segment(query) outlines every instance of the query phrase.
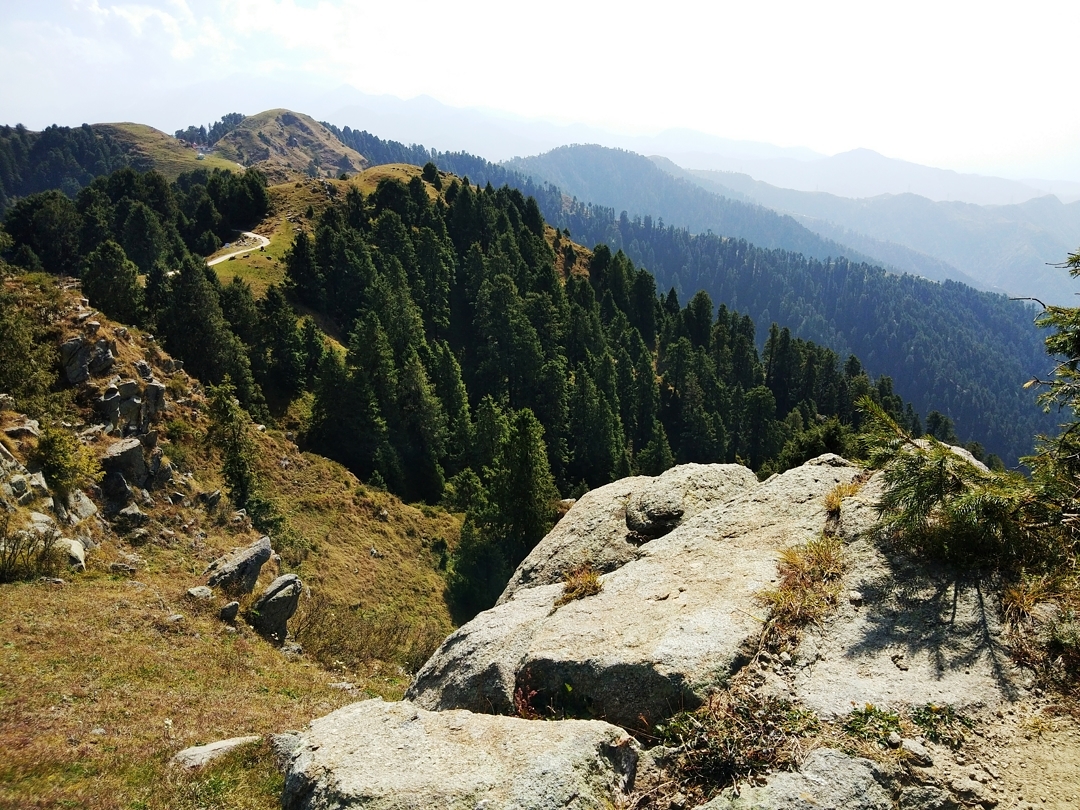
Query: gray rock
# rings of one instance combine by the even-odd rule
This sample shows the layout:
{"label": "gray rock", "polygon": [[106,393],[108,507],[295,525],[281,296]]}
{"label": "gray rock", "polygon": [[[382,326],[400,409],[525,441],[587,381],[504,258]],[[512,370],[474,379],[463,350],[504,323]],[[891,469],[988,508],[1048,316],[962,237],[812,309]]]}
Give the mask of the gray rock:
{"label": "gray rock", "polygon": [[[862,535],[848,534],[852,538],[845,552],[849,567],[844,587],[860,593],[862,604],[842,601],[824,625],[807,627],[797,658],[803,664],[794,677],[795,692],[801,703],[825,717],[834,718],[846,714],[853,704],[897,708],[934,702],[961,710],[979,705],[992,706],[1018,697],[1020,673],[1010,658],[995,582],[978,579],[979,575],[883,553],[872,533],[864,527]],[[839,526],[871,526],[865,514],[881,493],[880,474],[873,476],[854,497],[844,499]],[[848,509],[857,517],[848,519]]]}
{"label": "gray rock", "polygon": [[296,611],[303,588],[303,584],[297,575],[291,573],[280,576],[274,580],[252,604],[247,618],[252,627],[264,636],[283,643],[287,634],[287,622]]}
{"label": "gray rock", "polygon": [[272,554],[269,536],[264,536],[249,547],[234,550],[213,562],[203,573],[209,575],[207,584],[213,587],[219,587],[227,592],[249,593],[253,590],[262,567]]}
{"label": "gray rock", "polygon": [[7,447],[0,443],[0,469],[12,470],[21,468],[21,466],[16,459],[7,448]]}
{"label": "gray rock", "polygon": [[110,572],[130,576],[136,573],[136,567],[127,563],[115,562],[110,565]]}
{"label": "gray rock", "polygon": [[143,397],[142,424],[149,425],[157,414],[161,413],[165,410],[166,404],[165,400],[166,390],[166,386],[160,382],[152,381],[147,384],[143,391]]}
{"label": "gray rock", "polygon": [[302,743],[301,732],[290,730],[278,734],[274,734],[269,737],[269,742],[278,770],[284,772],[289,766]]}
{"label": "gray rock", "polygon": [[150,519],[147,515],[139,509],[138,504],[132,503],[117,512],[114,519],[121,529],[128,530],[142,526]]}
{"label": "gray rock", "polygon": [[66,555],[68,566],[73,570],[79,572],[84,572],[86,567],[85,562],[85,549],[82,543],[78,540],[62,537],[57,540],[56,548]]}
{"label": "gray rock", "polygon": [[29,485],[26,476],[22,475],[17,475],[9,477],[8,482],[9,486],[13,493],[17,497],[21,497],[29,492]]}
{"label": "gray rock", "polygon": [[197,601],[205,601],[213,598],[213,591],[209,586],[203,585],[199,585],[191,588],[187,590],[186,595],[190,598]]}
{"label": "gray rock", "polygon": [[15,439],[28,438],[36,438],[40,436],[40,426],[39,421],[23,416],[20,420],[4,428],[4,433],[8,436]]}
{"label": "gray rock", "polygon": [[49,495],[49,488],[45,478],[42,472],[36,472],[28,476],[26,480],[35,497],[45,497]]}
{"label": "gray rock", "polygon": [[94,516],[98,513],[98,508],[86,495],[82,490],[75,489],[69,494],[66,500],[66,507],[69,525],[75,526]]}
{"label": "gray rock", "polygon": [[515,572],[499,600],[500,604],[507,601],[520,589],[561,582],[564,572],[586,561],[601,572],[613,571],[638,556],[642,543],[663,535],[707,508],[731,499],[757,486],[758,481],[751,471],[741,465],[723,464],[689,464],[676,467],[655,478],[639,477],[626,478],[589,492],[576,502],[553,529],[533,550]]}
{"label": "gray rock", "polygon": [[69,383],[73,385],[83,382],[89,378],[90,345],[83,337],[74,337],[61,344],[61,360],[65,375]]}
{"label": "gray rock", "polygon": [[142,379],[148,380],[153,376],[152,367],[144,360],[139,360],[134,363],[136,371]]}
{"label": "gray rock", "polygon": [[910,738],[906,738],[901,741],[900,747],[909,757],[916,764],[923,767],[929,767],[933,765],[933,757],[925,746],[916,740]]}
{"label": "gray rock", "polygon": [[699,810],[892,810],[893,805],[889,795],[879,783],[877,767],[867,759],[851,757],[836,750],[823,748],[811,751],[797,772],[783,772],[772,775],[765,786],[745,786],[739,796],[722,795],[702,806]]}
{"label": "gray rock", "polygon": [[116,388],[121,398],[127,399],[140,395],[140,386],[138,381],[133,379],[127,379],[116,382]]}
{"label": "gray rock", "polygon": [[134,493],[123,474],[118,471],[107,473],[102,483],[102,491],[106,497],[119,503],[127,503],[134,497]]}
{"label": "gray rock", "polygon": [[221,620],[230,623],[234,621],[239,613],[240,603],[237,601],[232,601],[221,607],[219,614]]}
{"label": "gray rock", "polygon": [[497,810],[524,808],[531,810],[598,810],[616,805],[632,790],[638,751],[637,743],[619,728],[597,721],[542,722],[457,711],[431,713],[405,702],[387,703],[378,699],[352,704],[312,723],[291,757],[282,798],[283,810],[309,810],[362,806],[368,810],[404,810],[408,808],[451,808]]}
{"label": "gray rock", "polygon": [[[562,585],[522,588],[508,600],[474,618],[449,637],[418,673],[406,696],[429,710],[456,708],[511,713],[518,686],[538,692],[534,706],[560,705],[572,712],[583,711],[629,728],[659,721],[681,708],[697,705],[711,686],[726,678],[745,656],[744,642],[761,631],[755,595],[775,580],[777,554],[781,549],[819,537],[827,522],[824,496],[840,482],[849,482],[860,470],[831,454],[779,475],[733,500],[696,515],[665,536],[641,546],[640,557],[603,576],[601,593],[554,608]],[[602,517],[608,515],[610,499],[600,501]]]}
{"label": "gray rock", "polygon": [[190,769],[194,769],[204,766],[210,762],[243,746],[250,745],[260,741],[260,736],[244,736],[223,740],[200,746],[191,747],[178,752],[171,760],[173,764]]}
{"label": "gray rock", "polygon": [[147,479],[148,471],[141,442],[133,436],[115,443],[107,449],[101,460],[102,467],[107,474],[119,472],[127,482],[141,488]]}

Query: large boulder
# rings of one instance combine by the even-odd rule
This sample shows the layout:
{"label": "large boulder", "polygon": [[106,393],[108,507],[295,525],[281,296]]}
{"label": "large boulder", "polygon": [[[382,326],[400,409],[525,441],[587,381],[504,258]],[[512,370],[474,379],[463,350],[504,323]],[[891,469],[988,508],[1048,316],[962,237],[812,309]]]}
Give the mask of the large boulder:
{"label": "large boulder", "polygon": [[467,708],[476,711],[511,713],[515,707],[515,696],[531,695],[534,708],[541,711],[550,706],[571,713],[584,713],[632,728],[658,722],[681,708],[696,706],[711,687],[726,679],[745,657],[744,642],[760,633],[760,609],[754,596],[774,582],[779,551],[820,536],[829,522],[824,496],[838,484],[851,482],[861,470],[838,456],[826,455],[760,484],[737,498],[701,512],[668,534],[642,545],[636,558],[603,576],[600,593],[556,607],[563,586],[549,585],[520,589],[506,601],[474,618],[449,637],[418,673],[406,696],[427,709]]}
{"label": "large boulder", "polygon": [[132,437],[113,443],[106,451],[101,460],[101,464],[107,475],[113,473],[120,473],[126,481],[138,487],[144,486],[148,476],[148,471],[142,445],[138,438]]}
{"label": "large boulder", "polygon": [[758,485],[758,480],[748,468],[734,464],[686,464],[673,468],[654,478],[641,476],[622,479],[586,493],[533,550],[517,569],[498,601],[501,605],[523,588],[559,583],[567,570],[585,563],[602,572],[612,571],[638,556],[642,545],[673,530],[682,523],[706,509],[742,494]]}
{"label": "large boulder", "polygon": [[889,793],[882,787],[877,766],[867,759],[848,756],[837,750],[823,748],[812,751],[805,759],[798,771],[773,774],[764,786],[744,786],[738,796],[723,794],[702,806],[697,810],[892,810],[893,806]]}
{"label": "large boulder", "polygon": [[269,536],[264,536],[246,548],[234,549],[211,563],[203,573],[208,575],[207,584],[212,587],[219,587],[228,593],[252,593],[262,567],[270,559],[272,552]]}
{"label": "large boulder", "polygon": [[361,806],[369,810],[408,810],[423,808],[452,808],[494,810],[587,810],[613,807],[632,790],[639,747],[622,729],[599,721],[564,721],[555,723],[454,711],[431,713],[407,702],[389,703],[376,699],[353,704],[314,721],[292,750],[282,800],[283,810],[318,810]]}
{"label": "large boulder", "polygon": [[252,604],[248,614],[248,621],[255,630],[264,636],[280,643],[285,641],[287,633],[287,622],[296,611],[303,588],[302,582],[296,574],[289,573],[276,578]]}

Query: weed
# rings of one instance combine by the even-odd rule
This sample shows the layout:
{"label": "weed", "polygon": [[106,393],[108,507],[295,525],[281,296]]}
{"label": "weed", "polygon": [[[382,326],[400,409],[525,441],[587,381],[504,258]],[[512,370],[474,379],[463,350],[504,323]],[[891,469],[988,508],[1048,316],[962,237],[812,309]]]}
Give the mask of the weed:
{"label": "weed", "polygon": [[715,693],[698,711],[678,713],[657,731],[664,745],[678,748],[676,770],[689,783],[705,790],[717,790],[757,774],[794,765],[802,748],[801,740],[816,733],[820,725],[816,715],[777,697],[763,697],[747,690],[734,687],[731,691]]}
{"label": "weed", "polygon": [[597,594],[602,590],[602,583],[599,577],[599,573],[588,563],[584,563],[563,574],[564,584],[563,592],[555,602],[555,607],[559,607],[573,601]]}
{"label": "weed", "polygon": [[411,620],[400,611],[391,608],[376,612],[363,612],[332,603],[325,595],[318,595],[302,602],[294,626],[294,635],[309,655],[329,669],[345,667],[354,670],[379,662],[398,664],[408,672],[416,672],[432,654],[444,637],[443,629],[431,623]]}
{"label": "weed", "polygon": [[924,737],[932,742],[946,744],[953,748],[960,748],[965,738],[964,730],[972,728],[973,724],[969,718],[959,713],[950,704],[940,705],[929,703],[914,710],[911,716],[911,720],[922,732]]}
{"label": "weed", "polygon": [[878,708],[871,704],[867,704],[862,708],[855,708],[849,714],[843,725],[843,730],[848,734],[859,739],[875,742],[884,748],[888,745],[887,740],[890,734],[895,733],[899,734],[901,730],[900,718],[898,714]]}

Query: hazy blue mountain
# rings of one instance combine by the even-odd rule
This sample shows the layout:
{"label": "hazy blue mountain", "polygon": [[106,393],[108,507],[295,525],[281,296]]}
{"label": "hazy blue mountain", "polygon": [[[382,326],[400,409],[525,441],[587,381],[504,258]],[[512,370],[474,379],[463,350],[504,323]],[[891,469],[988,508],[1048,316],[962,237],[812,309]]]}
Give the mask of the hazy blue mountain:
{"label": "hazy blue mountain", "polygon": [[1041,181],[1020,181],[935,168],[887,157],[868,149],[856,149],[829,157],[799,159],[792,156],[760,157],[697,152],[676,154],[657,150],[660,154],[685,167],[701,170],[743,173],[757,180],[780,188],[811,192],[823,192],[850,198],[862,198],[888,194],[916,194],[935,201],[960,201],[984,205],[1016,204],[1054,192],[1067,201],[1080,199],[1080,183]]}
{"label": "hazy blue mountain", "polygon": [[[1080,244],[1080,202],[1064,203],[1052,196],[1035,198],[1016,205],[984,206],[958,202],[938,202],[913,194],[885,195],[863,199],[851,199],[835,195],[778,188],[739,173],[694,171],[681,173],[681,177],[694,177],[705,189],[735,195],[790,215],[823,237],[842,241],[883,261],[918,273],[897,251],[890,254],[867,239],[915,250],[959,271],[948,276],[1013,295],[1036,297],[1048,303],[1075,304],[1076,283],[1053,265],[1061,261]],[[667,161],[659,163],[671,171]]]}
{"label": "hazy blue mountain", "polygon": [[631,216],[650,216],[697,233],[712,232],[725,236],[745,239],[760,247],[784,249],[820,259],[843,256],[857,262],[882,263],[867,255],[814,233],[788,216],[780,215],[763,206],[725,197],[702,188],[693,181],[675,177],[659,168],[646,157],[632,152],[595,145],[572,145],[558,148],[538,156],[516,159],[503,163],[506,167],[559,187],[563,192],[584,201],[626,212]]}

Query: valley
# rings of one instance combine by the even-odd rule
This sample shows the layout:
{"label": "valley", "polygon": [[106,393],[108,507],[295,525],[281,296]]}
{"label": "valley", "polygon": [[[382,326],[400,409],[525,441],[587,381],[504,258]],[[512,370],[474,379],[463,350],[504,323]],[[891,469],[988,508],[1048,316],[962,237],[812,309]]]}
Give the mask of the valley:
{"label": "valley", "polygon": [[[254,116],[227,115],[198,149],[142,124],[0,133],[12,169],[0,182],[0,806],[49,808],[482,808],[704,810],[824,806],[878,810],[1075,806],[1080,792],[1073,764],[1078,748],[1075,449],[1070,438],[1078,407],[1067,359],[1077,357],[1074,310],[1037,308],[990,291],[1006,272],[978,260],[1022,242],[1076,268],[1068,205],[1041,200],[997,208],[886,197],[860,200],[768,187],[745,176],[690,170],[626,151],[576,146],[504,163],[395,142],[277,108]],[[235,747],[202,765],[183,764],[217,740]],[[1049,268],[1045,282],[1064,290],[1070,273]]]}

